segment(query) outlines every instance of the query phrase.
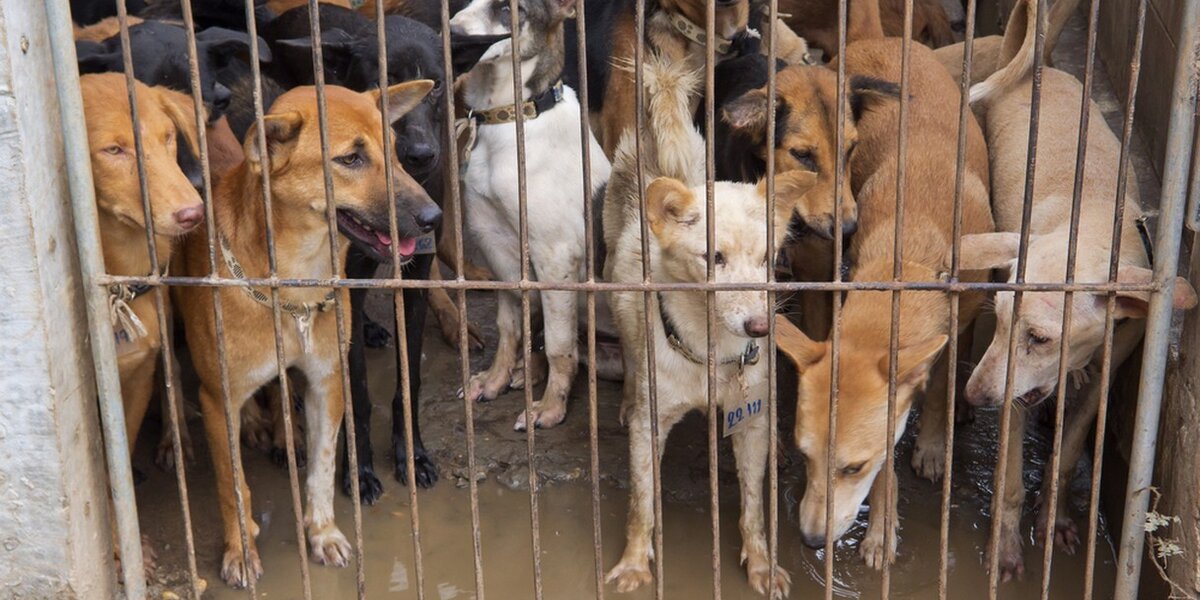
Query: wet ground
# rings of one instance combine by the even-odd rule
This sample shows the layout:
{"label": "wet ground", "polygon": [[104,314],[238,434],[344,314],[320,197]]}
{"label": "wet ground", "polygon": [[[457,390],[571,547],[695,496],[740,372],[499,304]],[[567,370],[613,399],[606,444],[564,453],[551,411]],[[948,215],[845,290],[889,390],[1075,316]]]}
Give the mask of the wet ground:
{"label": "wet ground", "polygon": [[[627,440],[617,420],[620,385],[601,381],[597,389],[599,476],[600,551],[595,545],[591,488],[588,396],[585,378],[578,378],[567,421],[556,429],[537,432],[534,465],[538,475],[539,562],[533,559],[526,437],[510,428],[525,399],[520,390],[474,407],[482,586],[488,598],[534,598],[536,567],[544,598],[597,598],[597,572],[615,565],[623,546],[627,482]],[[389,476],[393,461],[384,453],[389,438],[394,348],[370,351],[376,464],[387,490],[378,505],[362,508],[367,598],[411,598],[464,599],[477,597],[464,416],[457,352],[446,346],[430,327],[425,348],[421,419],[425,440],[442,473],[437,487],[417,493],[420,522],[420,569],[414,551],[410,492]],[[665,594],[672,598],[713,597],[712,543],[705,419],[695,415],[673,430],[663,465]],[[982,562],[989,529],[992,476],[996,451],[996,414],[983,412],[957,429],[950,521],[948,598],[972,598],[987,592],[987,574]],[[901,528],[898,560],[891,573],[892,598],[938,598],[942,487],[917,478],[908,466],[909,440],[904,441],[898,456]],[[244,461],[253,493],[254,516],[263,528],[258,541],[265,573],[258,585],[260,598],[303,597],[287,472],[258,451],[243,448]],[[137,489],[142,528],[159,554],[154,597],[187,596],[187,561],[176,479],[151,464],[159,427],[149,420],[133,463],[148,477]],[[785,439],[792,420],[785,401],[780,414],[779,491],[779,561],[793,577],[792,598],[822,597],[825,586],[823,556],[802,546],[794,518],[805,475]],[[206,599],[247,597],[220,582],[221,524],[201,424],[195,417],[189,422],[198,455],[187,471],[198,569],[207,586]],[[736,475],[728,443],[720,443],[720,584],[723,598],[756,598],[738,564]],[[1026,579],[1002,585],[1001,598],[1035,597],[1040,593],[1041,548],[1032,541],[1032,518],[1050,433],[1044,423],[1027,450],[1026,486],[1030,491],[1025,521]],[[837,546],[833,587],[838,598],[879,598],[882,577],[862,564],[856,547],[867,513],[865,508],[859,523]],[[1054,552],[1050,598],[1079,598],[1084,576],[1084,557]],[[310,563],[312,598],[354,598],[355,568],[331,569]],[[1109,597],[1114,556],[1103,522],[1097,550],[1096,598]],[[469,298],[472,316],[491,343],[496,339],[489,296],[472,293]],[[1078,73],[1080,40],[1077,26],[1065,35],[1059,64]],[[337,494],[338,524],[353,537],[352,504]],[[1078,482],[1071,491],[1081,528],[1086,508],[1087,481]],[[621,596],[605,585],[605,597],[653,598],[653,587]],[[1116,106],[1101,76],[1098,95],[1107,113]],[[1144,160],[1139,162],[1144,198],[1154,187]],[[479,370],[490,360],[492,348],[472,355],[472,370]],[[381,297],[371,307],[378,319],[389,320]],[[780,384],[786,388],[790,376],[781,371]]]}

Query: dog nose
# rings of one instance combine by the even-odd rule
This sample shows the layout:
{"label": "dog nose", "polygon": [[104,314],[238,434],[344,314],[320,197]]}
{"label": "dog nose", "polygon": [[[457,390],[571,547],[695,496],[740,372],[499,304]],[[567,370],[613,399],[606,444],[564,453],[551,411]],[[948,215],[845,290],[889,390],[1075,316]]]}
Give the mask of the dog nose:
{"label": "dog nose", "polygon": [[227,111],[231,104],[232,93],[227,87],[217,82],[214,87],[214,92],[213,105],[214,111],[218,116]]}
{"label": "dog nose", "polygon": [[185,231],[189,231],[199,225],[204,220],[204,211],[202,205],[198,204],[193,206],[187,207],[176,211],[173,215],[174,221]]}
{"label": "dog nose", "polygon": [[443,215],[442,210],[434,204],[431,204],[418,210],[414,215],[415,222],[422,232],[427,233],[433,230],[440,225]]}
{"label": "dog nose", "polygon": [[743,325],[746,333],[752,337],[763,337],[769,334],[769,321],[767,317],[763,316],[756,316],[745,320]]}
{"label": "dog nose", "polygon": [[812,535],[802,532],[802,542],[808,547],[816,550],[823,549],[825,545],[825,537],[822,535]]}
{"label": "dog nose", "polygon": [[849,221],[844,221],[842,224],[842,234],[845,239],[851,236],[857,231],[858,227],[857,220],[853,220]]}
{"label": "dog nose", "polygon": [[405,161],[407,165],[416,169],[421,169],[428,168],[433,162],[436,156],[436,152],[431,144],[423,143],[419,143],[411,145],[405,154]]}

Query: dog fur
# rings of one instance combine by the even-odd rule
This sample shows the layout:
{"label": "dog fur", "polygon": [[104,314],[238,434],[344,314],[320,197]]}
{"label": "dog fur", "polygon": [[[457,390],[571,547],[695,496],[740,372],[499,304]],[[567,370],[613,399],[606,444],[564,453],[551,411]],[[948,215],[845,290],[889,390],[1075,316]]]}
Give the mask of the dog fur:
{"label": "dog fur", "polygon": [[[838,45],[838,2],[830,0],[779,0],[778,11],[786,17],[784,21],[812,46],[823,51],[827,59],[836,56]],[[847,22],[847,44],[863,40],[884,37],[900,37],[903,33],[903,17],[905,4],[904,0],[849,0]],[[948,16],[938,0],[915,0],[913,4],[913,39],[935,48],[955,43],[956,39]]]}
{"label": "dog fur", "polygon": [[[611,168],[594,139],[580,140],[580,108],[573,90],[564,86],[562,101],[535,119],[525,121],[529,259],[539,281],[578,281],[585,270],[584,193],[592,193],[606,182]],[[491,271],[502,280],[520,280],[521,266],[517,247],[519,215],[517,189],[515,124],[479,125],[477,142],[463,178],[463,200],[466,224],[478,247],[484,248]],[[558,291],[539,293],[545,325],[545,346],[550,371],[546,389],[527,419],[523,410],[513,426],[520,431],[529,426],[554,427],[566,417],[566,399],[577,368],[577,293]],[[520,42],[523,100],[556,84],[563,68],[562,22],[574,14],[574,0],[522,0],[519,31],[512,36]],[[510,291],[498,292],[499,345],[491,367],[472,377],[464,393],[471,400],[492,400],[513,383],[520,344],[520,294]],[[476,111],[513,103],[512,39],[497,42],[462,80],[465,104]],[[475,0],[453,18],[451,25],[457,34],[488,35],[511,33],[508,8],[487,0]],[[591,144],[591,190],[583,190],[582,143]],[[524,385],[532,385],[531,377],[522,377]]]}
{"label": "dog fur", "polygon": [[[1013,321],[1014,293],[997,292],[995,302],[997,325],[993,340],[968,381],[965,397],[974,405],[997,406],[1005,401],[1008,343],[1013,326],[1018,329],[1012,396],[1017,402],[1011,413],[1005,492],[996,518],[1001,519],[998,563],[1002,580],[1021,576],[1024,569],[1020,520],[1025,497],[1022,450],[1028,416],[1025,409],[1052,397],[1058,387],[1059,357],[1064,336],[1069,341],[1068,372],[1098,374],[1103,355],[1106,294],[1074,293],[1070,332],[1063,331],[1064,292],[1027,292]],[[963,237],[963,269],[1006,269],[1010,283],[1014,280],[1024,202],[1030,113],[1031,75],[1036,58],[1033,49],[1036,2],[1021,1],[1015,6],[1004,46],[1022,45],[1016,56],[1001,56],[1006,67],[971,90],[977,109],[982,112],[992,158],[993,197],[998,233]],[[1082,86],[1072,75],[1047,67],[1042,71],[1042,93],[1026,282],[1063,284],[1066,280]],[[1098,104],[1091,100],[1079,220],[1075,282],[1088,283],[1108,282],[1121,150],[1118,138],[1107,128]],[[1059,471],[1045,473],[1043,500],[1056,477],[1064,490],[1069,485],[1101,402],[1099,377],[1094,377],[1073,395],[1081,398],[1067,406]],[[1146,284],[1152,280],[1149,260],[1136,223],[1142,214],[1135,183],[1126,187],[1117,282]],[[1120,321],[1115,332],[1110,377],[1141,341],[1149,295],[1141,293],[1116,293],[1114,318]],[[1075,553],[1082,539],[1069,512],[1068,493],[1060,492],[1053,508],[1043,501],[1038,519],[1038,541],[1052,522],[1055,544],[1067,553]],[[1185,279],[1176,278],[1174,307],[1190,308],[1196,304],[1195,292]]]}
{"label": "dog fur", "polygon": [[[625,550],[620,561],[605,577],[624,593],[651,581],[653,514],[652,461],[660,460],[671,428],[688,412],[707,409],[705,365],[692,361],[671,346],[659,318],[651,317],[653,332],[646,331],[644,295],[636,292],[613,293],[612,310],[621,335],[626,371],[623,410],[629,427],[631,488]],[[706,225],[703,142],[692,124],[691,98],[698,87],[699,74],[662,55],[651,55],[646,73],[649,133],[644,152],[647,180],[653,179],[645,193],[649,224],[651,279],[657,282],[702,282],[706,280]],[[775,248],[767,248],[765,185],[719,182],[715,187],[716,245],[713,249],[717,282],[765,282],[795,203],[814,184],[815,174],[804,172],[778,176],[776,186]],[[747,423],[747,430],[732,435],[740,482],[742,553],[752,588],[774,599],[788,595],[791,576],[780,568],[775,573],[774,588],[769,589],[771,567],[763,530],[762,487],[767,455],[767,420],[760,418]],[[619,282],[642,282],[642,240],[634,137],[627,134],[619,149],[604,205],[604,228],[609,250],[606,279]],[[750,340],[768,335],[772,310],[764,290],[716,293],[717,332],[713,347],[719,363],[744,352]],[[707,320],[705,292],[664,292],[653,297],[649,310],[665,314],[676,326],[678,338],[695,353],[707,348],[705,324]],[[724,364],[718,367],[717,401],[727,410],[740,405],[744,391],[766,381],[766,360],[744,366]],[[657,414],[650,413],[646,338],[653,334],[657,380]],[[658,419],[658,448],[651,446],[650,420]]]}
{"label": "dog fur", "polygon": [[[883,470],[888,443],[899,441],[916,395],[927,390],[912,466],[923,476],[935,480],[941,477],[948,364],[943,352],[952,326],[963,332],[972,321],[983,299],[979,294],[962,294],[958,324],[949,323],[950,297],[940,292],[901,291],[895,406],[896,440],[885,441],[888,415],[890,322],[891,292],[853,291],[846,293],[842,314],[836,457],[826,456],[832,354],[829,342],[818,342],[780,321],[778,346],[789,356],[799,372],[798,397],[795,436],[810,473],[799,513],[801,533],[807,546],[822,548],[827,535],[840,538],[854,521],[863,500],[870,492],[872,513],[860,550],[867,563],[876,568],[894,559],[897,519],[885,530],[883,512],[896,509],[895,474]],[[943,264],[950,253],[958,130],[958,88],[927,48],[913,43],[911,57],[909,117],[902,241],[904,281],[934,281],[942,278]],[[898,102],[877,102],[867,107],[857,126],[859,146],[851,160],[860,224],[849,249],[851,281],[887,281],[893,278],[897,191],[896,171],[898,164]],[[980,233],[993,231],[988,195],[987,151],[978,124],[970,118],[963,203],[963,232]],[[847,72],[889,80],[900,80],[901,39],[859,41],[846,49]],[[835,469],[833,531],[826,531],[826,476],[832,460]]]}
{"label": "dog fur", "polygon": [[[294,89],[277,99],[264,123],[267,148],[261,153],[254,130],[246,137],[246,161],[223,178],[212,196],[216,233],[224,237],[249,278],[267,276],[267,251],[262,235],[265,218],[259,170],[270,169],[279,277],[288,278],[339,278],[351,240],[379,252],[392,242],[379,232],[388,230],[389,203],[394,203],[402,225],[434,205],[420,186],[407,175],[393,156],[392,180],[396,197],[388,197],[385,177],[379,91],[360,93],[328,85],[326,95],[339,230],[336,261],[331,262],[315,89],[307,87]],[[283,315],[283,356],[277,365],[271,310],[237,288],[219,290],[226,331],[226,366],[219,365],[213,311],[214,296],[205,290],[178,288],[173,296],[186,326],[187,341],[201,382],[200,402],[216,477],[226,545],[220,573],[226,582],[239,588],[263,572],[253,537],[259,532],[252,516],[249,488],[226,439],[227,427],[238,437],[240,408],[253,393],[287,369],[296,369],[307,382],[304,404],[308,453],[305,526],[313,558],[320,564],[346,566],[351,547],[334,522],[333,504],[336,443],[344,408],[335,317],[332,313],[313,312],[311,319],[312,351],[305,353],[295,318]],[[433,86],[427,79],[389,87],[387,115],[392,122],[421,101]],[[208,235],[200,231],[187,239],[178,266],[184,275],[209,276]],[[328,288],[280,289],[281,300],[303,306],[327,298]],[[250,546],[243,549],[238,530],[242,518],[249,529]],[[227,374],[230,423],[225,420],[222,376]],[[231,278],[230,268],[220,259],[217,274]],[[235,496],[240,493],[245,513],[238,516]],[[348,301],[348,290],[339,290],[343,305]],[[402,228],[400,235],[417,235]]]}

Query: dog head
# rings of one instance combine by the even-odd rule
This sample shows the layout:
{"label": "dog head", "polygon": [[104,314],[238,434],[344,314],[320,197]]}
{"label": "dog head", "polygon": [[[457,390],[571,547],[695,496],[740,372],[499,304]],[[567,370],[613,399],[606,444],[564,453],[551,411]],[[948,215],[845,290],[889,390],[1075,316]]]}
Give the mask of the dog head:
{"label": "dog head", "polygon": [[511,60],[513,37],[518,38],[523,58],[538,56],[541,52],[552,50],[560,54],[564,51],[561,47],[553,49],[546,47],[546,39],[556,32],[560,32],[564,21],[575,16],[576,0],[520,0],[517,4],[518,31],[514,32],[511,26],[512,14],[510,0],[472,0],[450,20],[451,35],[458,37],[474,36],[505,35],[512,36],[493,44],[479,59],[480,64]]}
{"label": "dog head", "polygon": [[[814,548],[823,548],[826,539],[827,473],[833,468],[833,508],[831,537],[840,538],[854,522],[860,507],[886,462],[890,360],[888,353],[890,336],[886,326],[870,339],[844,334],[839,356],[838,407],[834,456],[828,455],[830,390],[833,359],[830,343],[813,341],[780,315],[776,320],[777,345],[797,368],[798,378],[795,436],[797,445],[805,460],[807,476],[806,488],[799,509],[800,530],[805,544]],[[903,434],[907,417],[915,394],[924,387],[933,364],[949,338],[944,334],[916,335],[902,328],[897,359],[894,445]],[[886,313],[890,307],[890,292],[849,292],[846,304],[848,315],[853,303],[868,303],[882,312],[859,313],[859,318]]]}
{"label": "dog head", "polygon": [[[159,235],[178,236],[191,231],[203,221],[204,213],[201,197],[176,162],[178,146],[189,145],[194,153],[197,139],[193,106],[190,97],[162,87],[150,87],[136,82],[135,89],[145,170],[154,229]],[[88,139],[97,203],[101,211],[137,229],[145,230],[146,224],[138,173],[133,124],[124,75],[112,73],[85,76],[80,79],[88,131]]]}
{"label": "dog head", "polygon": [[[718,181],[714,194],[715,246],[713,250],[716,281],[724,283],[766,282],[768,269],[786,230],[790,206],[776,205],[775,248],[767,248],[765,186]],[[705,282],[708,258],[705,195],[704,187],[689,188],[678,180],[662,177],[653,181],[647,188],[646,199],[649,224],[663,256],[662,270],[672,282]],[[716,311],[728,334],[743,337],[762,337],[768,334],[770,309],[764,291],[724,291],[716,293]],[[811,178],[806,177],[788,184],[799,186],[811,184]]]}
{"label": "dog head", "polygon": [[[994,338],[968,381],[966,392],[969,403],[981,406],[997,406],[1004,402],[1009,341],[1012,331],[1016,327],[1014,375],[1012,397],[1023,406],[1036,405],[1054,393],[1059,384],[1058,376],[1063,337],[1063,314],[1066,295],[1061,292],[1025,292],[1019,312],[1013,319],[1014,292],[998,292],[995,297],[996,330]],[[1075,293],[1072,300],[1071,328],[1065,334],[1069,342],[1067,371],[1075,371],[1086,367],[1103,344],[1107,298],[1105,294]],[[960,265],[965,269],[1009,269],[1009,282],[1015,282],[1015,266],[1019,250],[1020,234],[1007,232],[963,236]],[[1069,236],[1064,231],[1031,237],[1026,278],[1027,282],[1065,283]],[[1102,282],[1108,279],[1108,242],[1092,244],[1080,238],[1076,281]],[[1114,319],[1143,319],[1148,312],[1149,296],[1146,292],[1117,292]],[[1153,272],[1139,264],[1121,264],[1118,271],[1118,283],[1145,284],[1152,282]],[[1185,278],[1176,278],[1173,304],[1176,309],[1193,308],[1196,303],[1195,291]],[[1103,258],[1088,261],[1088,256]]]}
{"label": "dog head", "polygon": [[[715,0],[715,18],[714,27],[717,38],[730,39],[740,32],[746,29],[749,18],[750,6],[749,0]],[[706,10],[707,0],[659,0],[659,5],[665,10],[683,15],[694,24],[704,27],[706,23]]]}
{"label": "dog head", "polygon": [[[389,197],[384,159],[385,140],[381,125],[380,90],[359,93],[337,86],[326,86],[329,161],[339,230],[358,247],[380,261],[390,261],[392,254],[390,230],[389,204],[394,202],[399,236],[397,247],[403,260],[408,260],[414,254],[417,236],[433,230],[440,224],[442,212],[425,191],[402,167],[396,157],[392,156],[392,185],[394,196]],[[247,133],[244,149],[251,174],[262,168],[270,169],[274,202],[279,209],[288,211],[289,225],[320,227],[325,223],[326,205],[316,89],[308,86],[293,89],[278,98],[263,122],[267,146],[266,157],[260,154],[256,126]],[[388,87],[386,114],[393,123],[422,101],[434,85],[428,80],[419,80]]]}
{"label": "dog head", "polygon": [[[129,27],[134,75],[138,80],[149,85],[160,85],[184,93],[191,93],[191,78],[188,62],[188,49],[186,33],[182,27],[158,21],[150,20]],[[229,89],[217,81],[217,73],[234,57],[249,53],[249,39],[246,33],[214,27],[196,33],[196,47],[199,66],[200,90],[211,123],[219,119],[229,107],[232,95]],[[100,43],[81,41],[76,43],[80,74],[115,72],[124,72],[124,63],[119,34]],[[271,54],[264,41],[259,39],[259,58],[265,63],[271,61]]]}
{"label": "dog head", "polygon": [[776,173],[805,172],[816,174],[816,182],[803,197],[794,199],[798,214],[809,230],[828,239],[834,238],[836,166],[839,154],[844,154],[847,179],[843,182],[840,206],[843,236],[857,229],[857,210],[849,180],[850,158],[856,146],[858,136],[855,124],[872,103],[898,96],[898,89],[894,84],[863,76],[851,77],[846,95],[848,118],[843,131],[844,146],[837,149],[837,75],[826,67],[794,66],[778,72],[776,83],[778,97],[775,106],[775,130],[767,132],[769,100],[765,87],[747,93],[726,105],[722,117],[738,135],[750,139],[761,160],[765,162],[767,143],[775,144]]}

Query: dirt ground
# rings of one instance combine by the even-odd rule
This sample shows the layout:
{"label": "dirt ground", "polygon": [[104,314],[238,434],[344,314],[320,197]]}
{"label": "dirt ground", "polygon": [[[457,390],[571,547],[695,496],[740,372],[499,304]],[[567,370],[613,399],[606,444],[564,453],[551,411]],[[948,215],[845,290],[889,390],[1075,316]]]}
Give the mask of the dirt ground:
{"label": "dirt ground", "polygon": [[[476,598],[464,415],[458,357],[429,327],[426,336],[421,418],[425,441],[441,472],[441,481],[431,490],[419,490],[414,508],[407,490],[390,476],[392,461],[384,452],[389,437],[394,348],[370,350],[376,465],[387,491],[379,503],[361,510],[367,598]],[[597,598],[597,573],[615,564],[622,549],[628,478],[626,435],[617,420],[620,385],[601,381],[597,389],[599,474],[600,551],[594,546],[586,380],[579,377],[565,424],[536,434],[533,465],[538,475],[539,566],[543,598]],[[525,399],[518,390],[474,408],[483,588],[489,598],[529,598],[535,595],[526,437],[511,426]],[[662,468],[665,524],[665,589],[669,598],[712,597],[713,574],[705,418],[694,414],[673,431]],[[992,475],[996,452],[996,412],[981,412],[957,430],[950,525],[949,598],[969,598],[987,589],[983,555],[989,530]],[[265,572],[257,587],[261,598],[299,598],[302,591],[288,474],[260,452],[244,448],[245,465],[253,494],[254,516],[262,527],[258,542]],[[941,488],[916,477],[908,466],[911,434],[898,453],[901,528],[898,560],[891,573],[893,598],[937,598]],[[183,523],[175,477],[153,466],[153,448],[161,431],[153,418],[147,422],[134,464],[147,478],[137,489],[142,528],[160,556],[153,587],[156,598],[189,595]],[[818,597],[825,585],[822,553],[806,549],[799,539],[795,513],[803,488],[803,468],[786,442],[792,419],[785,400],[781,405],[779,465],[779,558],[793,578],[792,598]],[[221,524],[200,421],[193,418],[188,424],[196,443],[197,461],[186,466],[198,572],[207,584],[206,598],[247,597],[247,592],[231,590],[219,578]],[[728,443],[720,443],[720,583],[723,598],[756,598],[738,565],[737,494],[736,475]],[[1029,446],[1025,482],[1030,492],[1025,521],[1026,580],[1002,585],[1001,598],[1026,598],[1040,593],[1041,548],[1033,543],[1031,522],[1050,434],[1044,423]],[[865,506],[854,529],[837,544],[833,586],[839,598],[879,597],[881,576],[863,565],[856,552],[868,511]],[[354,598],[355,568],[327,569],[310,563],[312,598]],[[1077,598],[1084,576],[1083,557],[1054,552],[1050,598]],[[1113,551],[1102,521],[1096,569],[1096,597],[1108,597],[1114,566]],[[469,295],[470,314],[494,347],[493,302],[486,293]],[[1078,74],[1081,38],[1077,21],[1060,46],[1059,65]],[[338,524],[349,537],[355,530],[351,502],[337,493]],[[1084,479],[1070,490],[1082,528],[1088,484]],[[1100,71],[1097,97],[1109,115],[1117,106]],[[420,571],[417,566],[410,518],[415,508],[420,513]],[[1138,158],[1144,198],[1155,192],[1152,173]],[[390,321],[385,297],[375,297],[371,312],[382,322]],[[623,596],[604,585],[604,597],[653,598],[652,588]],[[472,354],[472,371],[485,367],[494,348]],[[780,398],[789,399],[791,374],[780,368]]]}

